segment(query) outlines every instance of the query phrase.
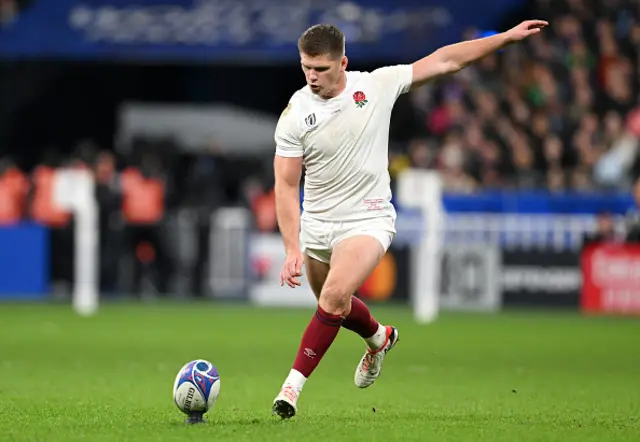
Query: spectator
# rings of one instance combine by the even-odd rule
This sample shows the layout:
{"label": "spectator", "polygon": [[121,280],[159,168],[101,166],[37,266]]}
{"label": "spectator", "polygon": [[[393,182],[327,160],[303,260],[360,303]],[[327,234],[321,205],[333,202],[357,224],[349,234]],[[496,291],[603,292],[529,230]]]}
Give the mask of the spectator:
{"label": "spectator", "polygon": [[[640,168],[639,140],[640,124],[633,125],[628,120],[638,108],[638,87],[640,52],[640,15],[631,3],[614,0],[594,3],[586,0],[535,0],[533,15],[545,17],[552,25],[549,30],[523,44],[510,46],[500,53],[489,56],[436,87],[420,89],[411,93],[408,100],[416,115],[423,115],[424,127],[409,135],[425,137],[428,144],[438,146],[432,154],[438,160],[425,167],[436,167],[443,171],[445,189],[470,191],[498,185],[516,188],[537,188],[550,186],[550,190],[628,189]],[[403,107],[403,119],[421,120],[407,115]],[[469,177],[473,177],[474,185],[470,187]],[[405,153],[411,152],[407,143]]]}
{"label": "spectator", "polygon": [[0,225],[10,225],[15,224],[21,221],[25,215],[26,201],[28,195],[29,185],[27,178],[10,157],[4,157],[0,159]]}
{"label": "spectator", "polygon": [[596,231],[590,234],[585,234],[583,241],[583,246],[608,242],[612,242],[616,240],[616,235],[613,218],[611,214],[607,212],[603,212],[598,215],[596,222]]}
{"label": "spectator", "polygon": [[635,183],[633,189],[633,194],[635,201],[636,207],[629,211],[626,222],[627,226],[627,232],[626,241],[630,243],[640,243],[640,178],[638,178]]}

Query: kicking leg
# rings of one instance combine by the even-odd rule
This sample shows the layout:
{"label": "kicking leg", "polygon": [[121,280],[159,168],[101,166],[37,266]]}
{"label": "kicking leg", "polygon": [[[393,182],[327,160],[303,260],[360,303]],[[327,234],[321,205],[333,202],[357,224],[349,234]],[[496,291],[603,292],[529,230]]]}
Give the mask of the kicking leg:
{"label": "kicking leg", "polygon": [[340,243],[333,251],[330,268],[320,292],[318,307],[303,335],[299,350],[291,371],[274,403],[273,412],[284,418],[292,417],[296,411],[297,401],[303,386],[335,339],[343,321],[350,313],[352,295],[376,266],[384,253],[382,247],[373,237],[353,237]]}
{"label": "kicking leg", "polygon": [[[351,309],[349,314],[342,323],[342,327],[354,332],[363,338],[370,349],[376,350],[384,345],[386,338],[386,327],[379,324],[371,314],[369,309],[363,301],[353,295],[351,298]],[[305,254],[305,266],[307,279],[316,297],[319,298],[330,268],[329,264]]]}
{"label": "kicking leg", "polygon": [[[342,323],[342,327],[352,331],[362,337],[370,349],[376,350],[384,344],[386,339],[386,327],[380,325],[372,315],[365,303],[355,296],[351,296],[351,307],[350,312],[346,317]],[[330,268],[329,264],[305,254],[306,277],[316,298],[319,299]]]}
{"label": "kicking leg", "polygon": [[343,322],[341,326],[354,332],[363,338],[369,349],[376,350],[382,347],[386,340],[387,329],[374,318],[366,304],[356,296],[352,296],[351,303],[351,312]]}
{"label": "kicking leg", "polygon": [[[343,327],[348,328],[359,334],[366,341],[368,348],[356,369],[354,381],[357,387],[365,388],[371,385],[379,376],[385,356],[395,345],[399,339],[398,331],[395,327],[381,325],[374,319],[366,305],[354,295],[351,301],[351,312],[343,323]],[[366,261],[366,256],[377,257],[375,263],[356,287],[359,287],[384,255],[384,250],[379,241],[375,237],[363,235],[349,238],[341,242],[336,248],[341,250],[344,255],[353,257],[354,261],[359,262]]]}

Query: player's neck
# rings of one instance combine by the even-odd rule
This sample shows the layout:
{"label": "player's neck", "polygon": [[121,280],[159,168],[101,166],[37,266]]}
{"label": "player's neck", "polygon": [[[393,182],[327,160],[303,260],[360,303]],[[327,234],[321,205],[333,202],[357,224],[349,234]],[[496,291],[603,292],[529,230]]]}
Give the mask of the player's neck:
{"label": "player's neck", "polygon": [[334,98],[338,96],[346,89],[347,83],[347,77],[346,72],[342,72],[336,86],[331,92],[331,93],[325,96],[321,97],[326,100]]}

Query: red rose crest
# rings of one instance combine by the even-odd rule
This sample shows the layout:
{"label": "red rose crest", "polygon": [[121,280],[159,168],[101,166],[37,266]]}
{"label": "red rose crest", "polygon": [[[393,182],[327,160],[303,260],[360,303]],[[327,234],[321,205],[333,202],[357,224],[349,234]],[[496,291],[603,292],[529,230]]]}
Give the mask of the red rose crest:
{"label": "red rose crest", "polygon": [[362,91],[358,91],[353,94],[353,98],[354,100],[356,105],[360,108],[364,106],[368,101],[367,102],[366,96]]}

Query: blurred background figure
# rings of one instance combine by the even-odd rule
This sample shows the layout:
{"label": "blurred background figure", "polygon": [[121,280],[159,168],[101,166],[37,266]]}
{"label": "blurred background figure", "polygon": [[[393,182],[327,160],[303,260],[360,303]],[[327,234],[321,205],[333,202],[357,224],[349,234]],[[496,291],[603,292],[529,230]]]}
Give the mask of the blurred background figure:
{"label": "blurred background figure", "polygon": [[[141,154],[140,160],[130,165],[123,170],[121,177],[122,201],[122,213],[125,225],[124,230],[124,242],[131,264],[131,276],[130,289],[132,293],[146,292],[166,294],[168,277],[170,276],[168,264],[169,259],[164,242],[162,230],[166,219],[167,186],[168,184],[166,174],[159,160],[155,155],[146,152]],[[148,284],[142,289],[141,284]]]}
{"label": "blurred background figure", "polygon": [[45,152],[43,161],[35,165],[31,174],[30,218],[35,222],[47,228],[50,234],[49,259],[51,266],[51,287],[53,294],[57,297],[66,297],[70,295],[74,278],[74,263],[75,259],[74,240],[74,229],[73,214],[68,210],[61,207],[54,198],[54,181],[57,172],[63,168],[71,165],[71,156],[67,161],[67,166],[63,166],[62,162],[54,151]]}
{"label": "blurred background figure", "polygon": [[598,214],[596,228],[595,232],[585,234],[583,245],[587,245],[594,244],[612,242],[616,241],[616,234],[613,216],[607,212]]}
{"label": "blurred background figure", "polygon": [[120,215],[120,209],[122,205],[122,191],[120,183],[120,177],[116,169],[117,165],[115,156],[111,150],[103,150],[98,153],[94,167],[95,179],[95,191],[99,209],[98,221],[99,225],[99,238],[100,260],[99,270],[100,274],[100,290],[107,294],[113,294],[117,289],[119,255],[120,251],[119,247],[122,230],[122,221]]}
{"label": "blurred background figure", "polygon": [[10,156],[0,158],[0,224],[6,226],[14,225],[19,223],[25,219],[29,182],[27,177],[17,166]]}
{"label": "blurred background figure", "polygon": [[633,189],[633,193],[634,201],[635,205],[629,210],[627,217],[627,232],[626,241],[630,243],[640,243],[640,177],[638,177],[636,181]]}

